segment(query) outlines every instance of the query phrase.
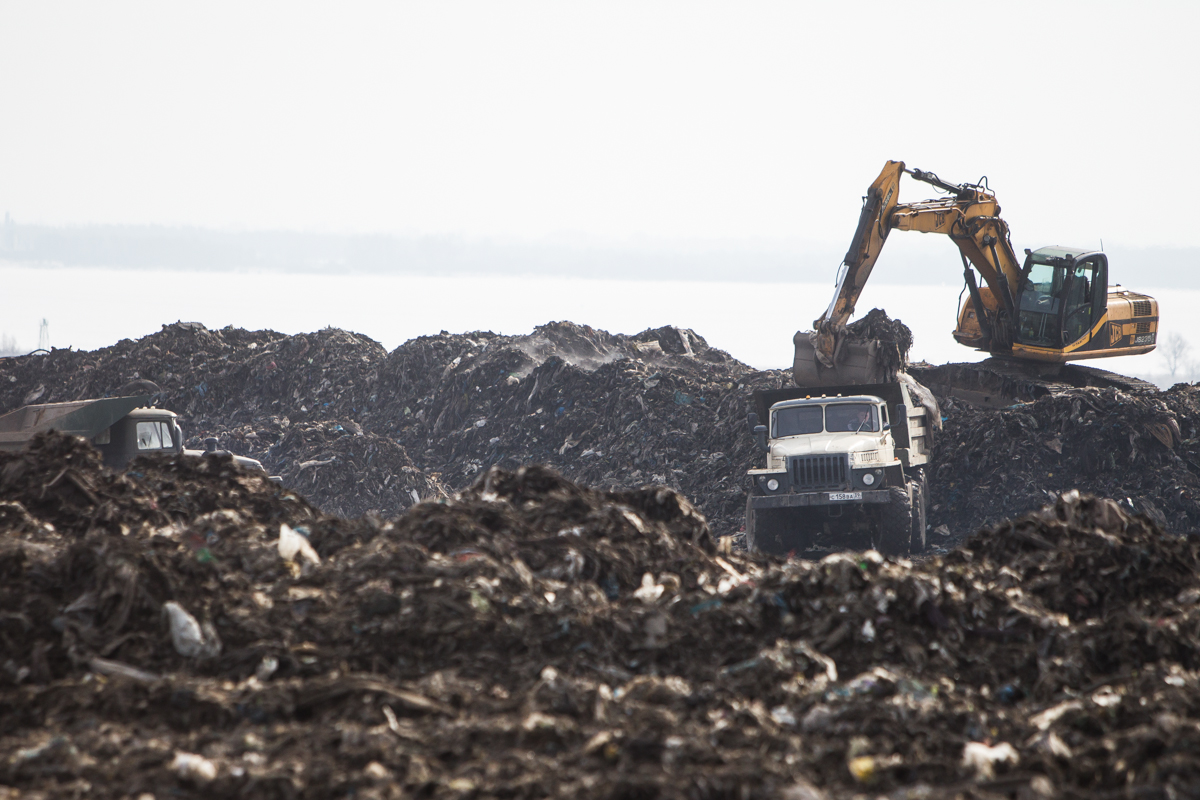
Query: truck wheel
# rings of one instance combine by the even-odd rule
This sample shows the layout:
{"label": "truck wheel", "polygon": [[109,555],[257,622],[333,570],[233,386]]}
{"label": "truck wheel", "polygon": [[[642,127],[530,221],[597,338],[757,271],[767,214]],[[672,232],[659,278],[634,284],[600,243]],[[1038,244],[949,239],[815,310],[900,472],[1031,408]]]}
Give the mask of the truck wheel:
{"label": "truck wheel", "polygon": [[928,494],[927,480],[923,471],[919,471],[910,483],[910,488],[912,499],[912,531],[910,539],[910,552],[915,554],[924,552],[926,545],[927,514]]}
{"label": "truck wheel", "polygon": [[908,554],[913,525],[913,500],[907,487],[890,487],[889,501],[883,506],[880,529],[873,542],[877,550],[888,555],[903,556]]}

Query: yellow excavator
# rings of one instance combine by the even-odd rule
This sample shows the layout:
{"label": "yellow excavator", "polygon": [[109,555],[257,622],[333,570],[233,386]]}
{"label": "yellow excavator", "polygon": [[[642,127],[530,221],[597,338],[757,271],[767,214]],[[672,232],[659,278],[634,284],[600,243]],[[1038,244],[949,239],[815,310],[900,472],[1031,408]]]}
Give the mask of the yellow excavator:
{"label": "yellow excavator", "polygon": [[[811,332],[797,332],[794,376],[797,386],[810,387],[881,382],[879,343],[850,338],[846,326],[889,233],[894,229],[947,235],[959,249],[963,265],[966,297],[959,310],[954,337],[961,344],[993,354],[980,364],[953,364],[920,372],[920,379],[936,391],[983,405],[1007,405],[1073,386],[1112,386],[1132,390],[1153,388],[1144,381],[1066,362],[1147,353],[1155,348],[1158,324],[1158,302],[1146,295],[1108,287],[1108,261],[1104,252],[1057,246],[1025,251],[1023,260],[1016,255],[996,197],[984,181],[954,185],[929,172],[907,168],[903,162],[889,161],[868,191],[852,243],[840,268],[834,298]],[[913,203],[899,203],[899,183],[904,174],[948,193],[945,197]]]}

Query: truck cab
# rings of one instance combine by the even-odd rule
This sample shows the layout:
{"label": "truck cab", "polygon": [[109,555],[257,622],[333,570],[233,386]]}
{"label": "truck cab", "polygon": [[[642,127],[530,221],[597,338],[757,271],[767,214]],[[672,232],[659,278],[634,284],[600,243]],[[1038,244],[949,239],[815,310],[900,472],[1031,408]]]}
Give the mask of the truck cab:
{"label": "truck cab", "polygon": [[[183,448],[184,436],[176,414],[166,409],[150,407],[136,408],[91,439],[92,443],[103,454],[106,465],[116,469],[121,469],[136,457],[143,456],[184,454],[195,457],[227,453],[216,449],[216,439],[208,439],[206,450],[192,450]],[[230,453],[235,463],[249,470],[266,473],[262,463],[256,459]]]}
{"label": "truck cab", "polygon": [[755,482],[767,495],[816,489],[846,492],[861,491],[879,491],[888,485],[885,469],[892,468],[894,484],[902,478],[901,465],[896,455],[886,403],[879,397],[858,395],[846,397],[823,397],[789,400],[774,404],[769,410],[767,468],[749,471]]}
{"label": "truck cab", "polygon": [[183,452],[183,434],[174,412],[156,408],[136,408],[91,438],[92,444],[103,454],[106,465],[118,469],[140,455],[175,454]]}

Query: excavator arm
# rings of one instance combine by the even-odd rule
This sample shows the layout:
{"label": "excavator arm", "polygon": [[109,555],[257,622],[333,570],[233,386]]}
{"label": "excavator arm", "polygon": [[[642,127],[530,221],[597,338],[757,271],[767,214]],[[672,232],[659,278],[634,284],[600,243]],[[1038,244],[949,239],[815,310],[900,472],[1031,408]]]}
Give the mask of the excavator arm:
{"label": "excavator arm", "polygon": [[[1011,346],[1013,324],[1023,271],[1012,247],[1007,224],[999,216],[1000,208],[994,195],[982,185],[946,183],[932,173],[907,169],[902,161],[889,161],[868,190],[854,237],[839,272],[835,294],[827,310],[815,322],[811,338],[815,357],[826,369],[834,366],[848,322],[891,229],[947,234],[958,247],[963,259],[964,271],[973,302],[990,345],[1004,349]],[[913,203],[899,203],[899,180],[904,173],[953,194],[949,197]],[[973,265],[990,289],[990,296],[982,295],[971,271]]]}

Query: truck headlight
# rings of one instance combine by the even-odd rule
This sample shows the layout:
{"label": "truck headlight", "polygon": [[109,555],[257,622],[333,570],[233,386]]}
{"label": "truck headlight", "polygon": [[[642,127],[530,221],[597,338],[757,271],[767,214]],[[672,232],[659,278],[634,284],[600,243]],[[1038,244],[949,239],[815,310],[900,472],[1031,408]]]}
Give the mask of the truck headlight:
{"label": "truck headlight", "polygon": [[779,481],[773,478],[767,481],[766,485],[768,489],[773,492],[779,489]]}
{"label": "truck headlight", "polygon": [[869,472],[862,475],[862,481],[865,486],[872,486],[875,482],[875,476]]}

